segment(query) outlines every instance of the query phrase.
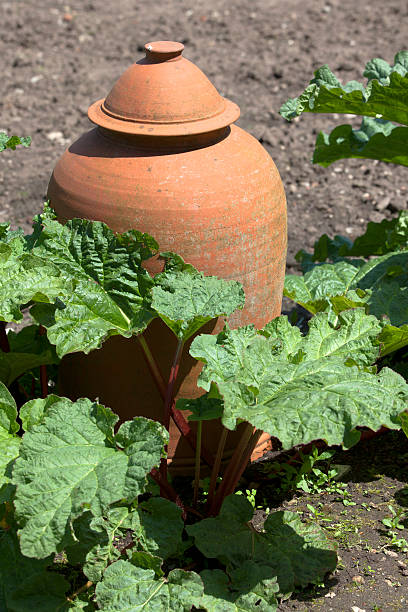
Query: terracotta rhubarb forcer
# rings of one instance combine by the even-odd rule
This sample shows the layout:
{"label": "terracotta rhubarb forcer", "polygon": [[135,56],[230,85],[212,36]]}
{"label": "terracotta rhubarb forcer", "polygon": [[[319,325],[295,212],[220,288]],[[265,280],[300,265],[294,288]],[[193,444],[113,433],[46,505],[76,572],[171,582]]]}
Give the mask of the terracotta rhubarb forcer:
{"label": "terracotta rhubarb forcer", "polygon": [[[280,313],[286,254],[286,204],[283,186],[274,162],[255,138],[233,124],[239,117],[239,107],[222,97],[198,67],[182,56],[183,44],[161,40],[147,44],[145,57],[134,64],[119,78],[106,98],[91,104],[88,118],[98,126],[82,136],[67,149],[55,167],[48,189],[48,196],[61,221],[76,217],[103,221],[118,233],[134,228],[155,236],[162,251],[174,251],[204,273],[242,282],[246,296],[245,308],[228,318],[232,328],[251,323],[260,328]],[[66,357],[61,367],[60,392],[71,397],[95,397],[115,410],[123,420],[141,415],[160,420],[162,416],[162,401],[146,365],[137,340],[112,337],[101,348],[87,356],[77,354]],[[161,321],[154,320],[144,335],[160,366],[163,377],[167,380],[177,341]],[[200,367],[188,354],[189,342],[182,356],[177,397],[195,397],[203,392],[195,386]],[[181,472],[190,471],[194,461],[192,451],[174,426],[171,430],[169,457],[172,469]],[[220,430],[219,423],[209,423],[204,425],[213,429],[205,434],[211,452],[216,452]],[[239,431],[228,433],[226,455],[230,457],[240,435]],[[222,327],[223,321],[208,324],[202,332],[218,332]],[[161,269],[162,262],[156,258],[146,266],[153,273]],[[266,448],[268,437],[263,436],[254,454],[258,457]]]}

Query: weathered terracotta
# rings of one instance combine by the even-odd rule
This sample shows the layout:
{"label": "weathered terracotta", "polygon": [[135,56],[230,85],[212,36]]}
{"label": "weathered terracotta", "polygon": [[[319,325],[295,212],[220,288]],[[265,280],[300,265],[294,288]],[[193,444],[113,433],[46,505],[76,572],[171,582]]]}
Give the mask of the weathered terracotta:
{"label": "weathered terracotta", "polygon": [[[78,216],[103,221],[119,233],[133,227],[156,237],[162,251],[173,250],[204,273],[242,282],[246,296],[245,308],[228,318],[232,327],[253,323],[260,328],[280,313],[286,253],[286,202],[282,183],[273,161],[257,140],[232,123],[239,117],[239,107],[221,96],[201,71],[181,55],[183,44],[162,40],[146,45],[146,57],[132,65],[119,79],[105,100],[100,100],[89,107],[89,118],[98,126],[82,136],[67,149],[55,167],[48,189],[48,196],[61,221]],[[139,414],[159,419],[162,413],[162,404],[136,341],[114,337],[88,356],[72,355],[65,358],[61,373],[61,392],[71,397],[97,397],[125,419]],[[159,362],[163,376],[167,378],[175,345],[175,338],[160,321],[154,321],[145,332],[145,336]],[[189,357],[186,345],[182,359],[178,397],[193,397],[202,393],[195,384],[200,367]],[[179,440],[178,429],[173,429],[169,460],[178,470],[187,471],[193,463],[190,447]],[[215,453],[219,435],[219,425],[205,424],[213,430],[208,437],[210,449]],[[232,454],[239,432],[229,434],[226,454]],[[152,274],[162,268],[162,262],[156,258],[146,265]],[[264,435],[255,452],[259,456],[264,451],[268,437]],[[208,325],[208,331],[218,332],[224,322]]]}

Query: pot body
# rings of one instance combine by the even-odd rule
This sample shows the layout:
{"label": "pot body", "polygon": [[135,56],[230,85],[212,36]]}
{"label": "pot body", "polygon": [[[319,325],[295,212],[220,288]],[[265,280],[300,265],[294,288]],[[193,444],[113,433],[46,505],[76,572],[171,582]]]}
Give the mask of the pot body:
{"label": "pot body", "polygon": [[[280,313],[286,257],[286,204],[283,186],[274,162],[258,142],[239,127],[234,125],[207,134],[179,137],[130,136],[109,131],[98,127],[85,134],[67,149],[55,167],[48,189],[48,197],[61,222],[76,217],[103,221],[115,231],[122,232],[132,228],[151,234],[158,242],[161,251],[174,251],[205,274],[241,281],[246,297],[245,307],[228,318],[231,327],[253,323],[258,329]],[[98,350],[88,355],[76,354],[65,357],[61,367],[60,392],[72,398],[84,396],[95,398],[112,408],[124,421],[138,415],[161,420],[162,404],[136,339],[112,337]],[[177,341],[162,321],[155,320],[144,333],[145,337],[159,364],[163,377],[167,380]],[[196,397],[203,392],[195,384],[201,367],[189,355],[187,342],[181,361],[177,397]],[[169,449],[169,460],[175,470],[185,473],[191,470],[194,462],[191,450],[174,429],[170,431],[172,443]],[[211,450],[216,453],[220,424],[209,422],[204,425],[215,430],[204,435]],[[200,333],[218,333],[224,321],[218,320],[207,325]],[[156,256],[146,266],[152,274],[162,269],[162,262]],[[231,454],[240,432],[229,433],[226,454]],[[260,441],[256,453],[260,455],[266,444],[267,436]]]}

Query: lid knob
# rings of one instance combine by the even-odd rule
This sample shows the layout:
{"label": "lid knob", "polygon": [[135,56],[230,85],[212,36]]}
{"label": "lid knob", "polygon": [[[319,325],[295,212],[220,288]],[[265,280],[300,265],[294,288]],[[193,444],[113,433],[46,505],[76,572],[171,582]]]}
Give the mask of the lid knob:
{"label": "lid knob", "polygon": [[157,62],[166,61],[180,56],[184,49],[184,45],[180,42],[168,41],[156,41],[145,44],[146,57],[150,60]]}

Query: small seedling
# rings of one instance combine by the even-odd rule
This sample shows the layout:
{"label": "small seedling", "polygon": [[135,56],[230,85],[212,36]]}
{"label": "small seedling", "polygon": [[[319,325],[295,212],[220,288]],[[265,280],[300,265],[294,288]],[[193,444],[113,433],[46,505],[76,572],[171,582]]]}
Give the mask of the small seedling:
{"label": "small seedling", "polygon": [[385,534],[390,540],[387,546],[398,549],[403,552],[408,552],[408,543],[406,539],[398,537],[397,530],[403,530],[404,526],[402,522],[408,515],[401,509],[395,510],[392,505],[388,505],[388,508],[392,516],[385,517],[381,522],[386,528]]}

